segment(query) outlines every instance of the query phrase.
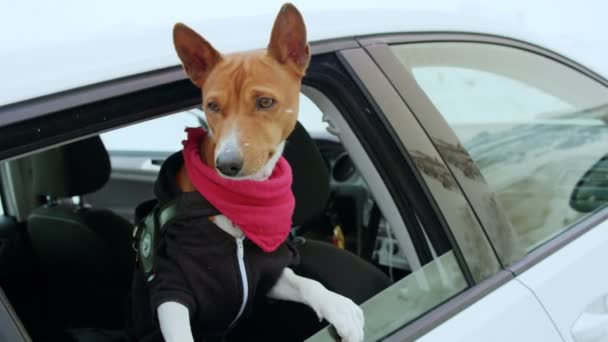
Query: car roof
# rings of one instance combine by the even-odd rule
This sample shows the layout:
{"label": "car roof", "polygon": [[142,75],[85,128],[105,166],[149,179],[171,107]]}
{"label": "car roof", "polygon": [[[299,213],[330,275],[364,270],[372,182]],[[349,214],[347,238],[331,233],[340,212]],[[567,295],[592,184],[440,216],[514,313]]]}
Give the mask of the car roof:
{"label": "car roof", "polygon": [[[226,1],[204,2],[200,0],[158,1],[122,1],[84,2],[59,0],[48,2],[14,1],[8,10],[0,13],[0,63],[0,106],[66,90],[180,64],[172,47],[171,32],[175,22],[184,22],[199,32],[223,53],[266,47],[274,17],[283,1]],[[465,32],[490,34],[524,40],[557,52],[582,64],[604,76],[608,75],[608,63],[602,54],[608,44],[608,35],[597,31],[596,23],[604,21],[600,16],[608,10],[608,4],[601,0],[581,6],[574,5],[560,6],[554,1],[505,1],[465,0],[459,1],[441,0],[420,2],[408,1],[329,1],[303,0],[294,2],[304,15],[310,42],[334,38],[394,32]]]}

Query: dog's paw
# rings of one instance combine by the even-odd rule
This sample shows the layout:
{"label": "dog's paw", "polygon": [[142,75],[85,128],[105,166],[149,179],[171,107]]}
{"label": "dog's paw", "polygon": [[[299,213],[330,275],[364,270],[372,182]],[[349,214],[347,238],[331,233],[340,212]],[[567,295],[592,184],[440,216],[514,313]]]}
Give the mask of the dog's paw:
{"label": "dog's paw", "polygon": [[336,330],[344,342],[358,342],[363,341],[364,335],[363,326],[364,328],[364,316],[362,310],[350,299],[333,292],[323,289],[314,290],[309,298],[309,302],[311,307],[316,313],[319,319],[325,319],[334,326]]}

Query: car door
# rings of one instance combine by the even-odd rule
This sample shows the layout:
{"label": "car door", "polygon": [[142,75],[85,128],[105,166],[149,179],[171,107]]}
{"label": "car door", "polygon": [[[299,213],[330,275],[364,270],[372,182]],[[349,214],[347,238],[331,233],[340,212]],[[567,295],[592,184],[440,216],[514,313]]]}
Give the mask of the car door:
{"label": "car door", "polygon": [[[608,226],[606,162],[608,150],[608,90],[604,79],[559,56],[518,42],[475,36],[422,36],[413,39],[403,37],[384,40],[390,45],[370,46],[368,50],[403,97],[431,137],[465,192],[505,268],[515,276],[519,285],[531,291],[549,317],[562,339],[568,341],[608,341],[608,276],[596,268],[598,261],[608,259]],[[507,316],[516,320],[517,310]],[[474,173],[478,175],[476,183],[472,181]]]}
{"label": "car door", "polygon": [[[414,321],[410,322],[387,339],[397,341],[419,339],[425,341],[442,341],[446,340],[467,341],[485,341],[489,340],[512,341],[551,341],[560,340],[559,335],[546,313],[531,291],[506,271],[492,271],[481,268],[478,262],[496,257],[495,250],[486,251],[482,241],[487,236],[478,225],[483,222],[477,215],[471,216],[463,210],[454,194],[463,191],[464,204],[468,204],[462,187],[458,185],[458,176],[452,172],[441,151],[427,134],[399,93],[377,66],[382,66],[382,60],[373,61],[372,57],[362,50],[342,51],[343,57],[349,64],[355,75],[381,109],[397,140],[404,145],[405,153],[414,158],[414,164],[423,177],[438,208],[438,214],[444,217],[454,236],[454,243],[458,245],[467,263],[471,267],[476,283],[472,288]],[[483,194],[490,203],[493,199],[493,194],[486,190]],[[480,182],[480,177],[473,172],[470,176],[473,182]],[[427,139],[425,148],[413,140]],[[522,328],[512,329],[513,325]],[[378,41],[373,46],[378,47]],[[450,141],[444,141],[449,145]]]}

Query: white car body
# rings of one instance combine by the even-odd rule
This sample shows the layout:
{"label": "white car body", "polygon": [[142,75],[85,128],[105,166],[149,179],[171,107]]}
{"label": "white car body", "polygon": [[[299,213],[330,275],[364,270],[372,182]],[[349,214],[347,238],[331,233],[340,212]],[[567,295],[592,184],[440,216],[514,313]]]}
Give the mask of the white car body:
{"label": "white car body", "polygon": [[[8,11],[0,10],[0,107],[83,86],[177,65],[178,60],[172,46],[171,27],[179,20],[193,27],[223,52],[262,48],[266,45],[272,22],[281,1],[225,3],[196,1],[146,2],[90,2],[58,1],[14,2]],[[379,2],[345,1],[294,1],[306,20],[310,41],[394,32],[462,32],[495,35],[523,41],[548,49],[581,64],[604,77],[608,77],[608,31],[603,25],[608,8],[607,1],[586,1],[582,3],[561,1],[439,1],[416,2],[395,0]],[[608,260],[608,221],[604,221],[576,239],[422,336],[415,336],[424,342],[463,341],[560,341],[577,342],[608,341],[608,273],[603,270],[602,261]]]}

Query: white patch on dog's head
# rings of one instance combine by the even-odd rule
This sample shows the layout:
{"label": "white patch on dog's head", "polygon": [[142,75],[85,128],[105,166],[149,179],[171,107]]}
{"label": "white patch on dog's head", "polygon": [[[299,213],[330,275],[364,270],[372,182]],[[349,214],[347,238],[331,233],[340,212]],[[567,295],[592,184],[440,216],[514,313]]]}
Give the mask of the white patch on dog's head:
{"label": "white patch on dog's head", "polygon": [[227,153],[231,152],[235,150],[241,153],[239,145],[238,131],[238,127],[235,123],[230,129],[230,130],[227,134],[223,136],[221,140],[217,142],[217,146],[214,153],[214,160],[217,160],[219,154],[223,153]]}

